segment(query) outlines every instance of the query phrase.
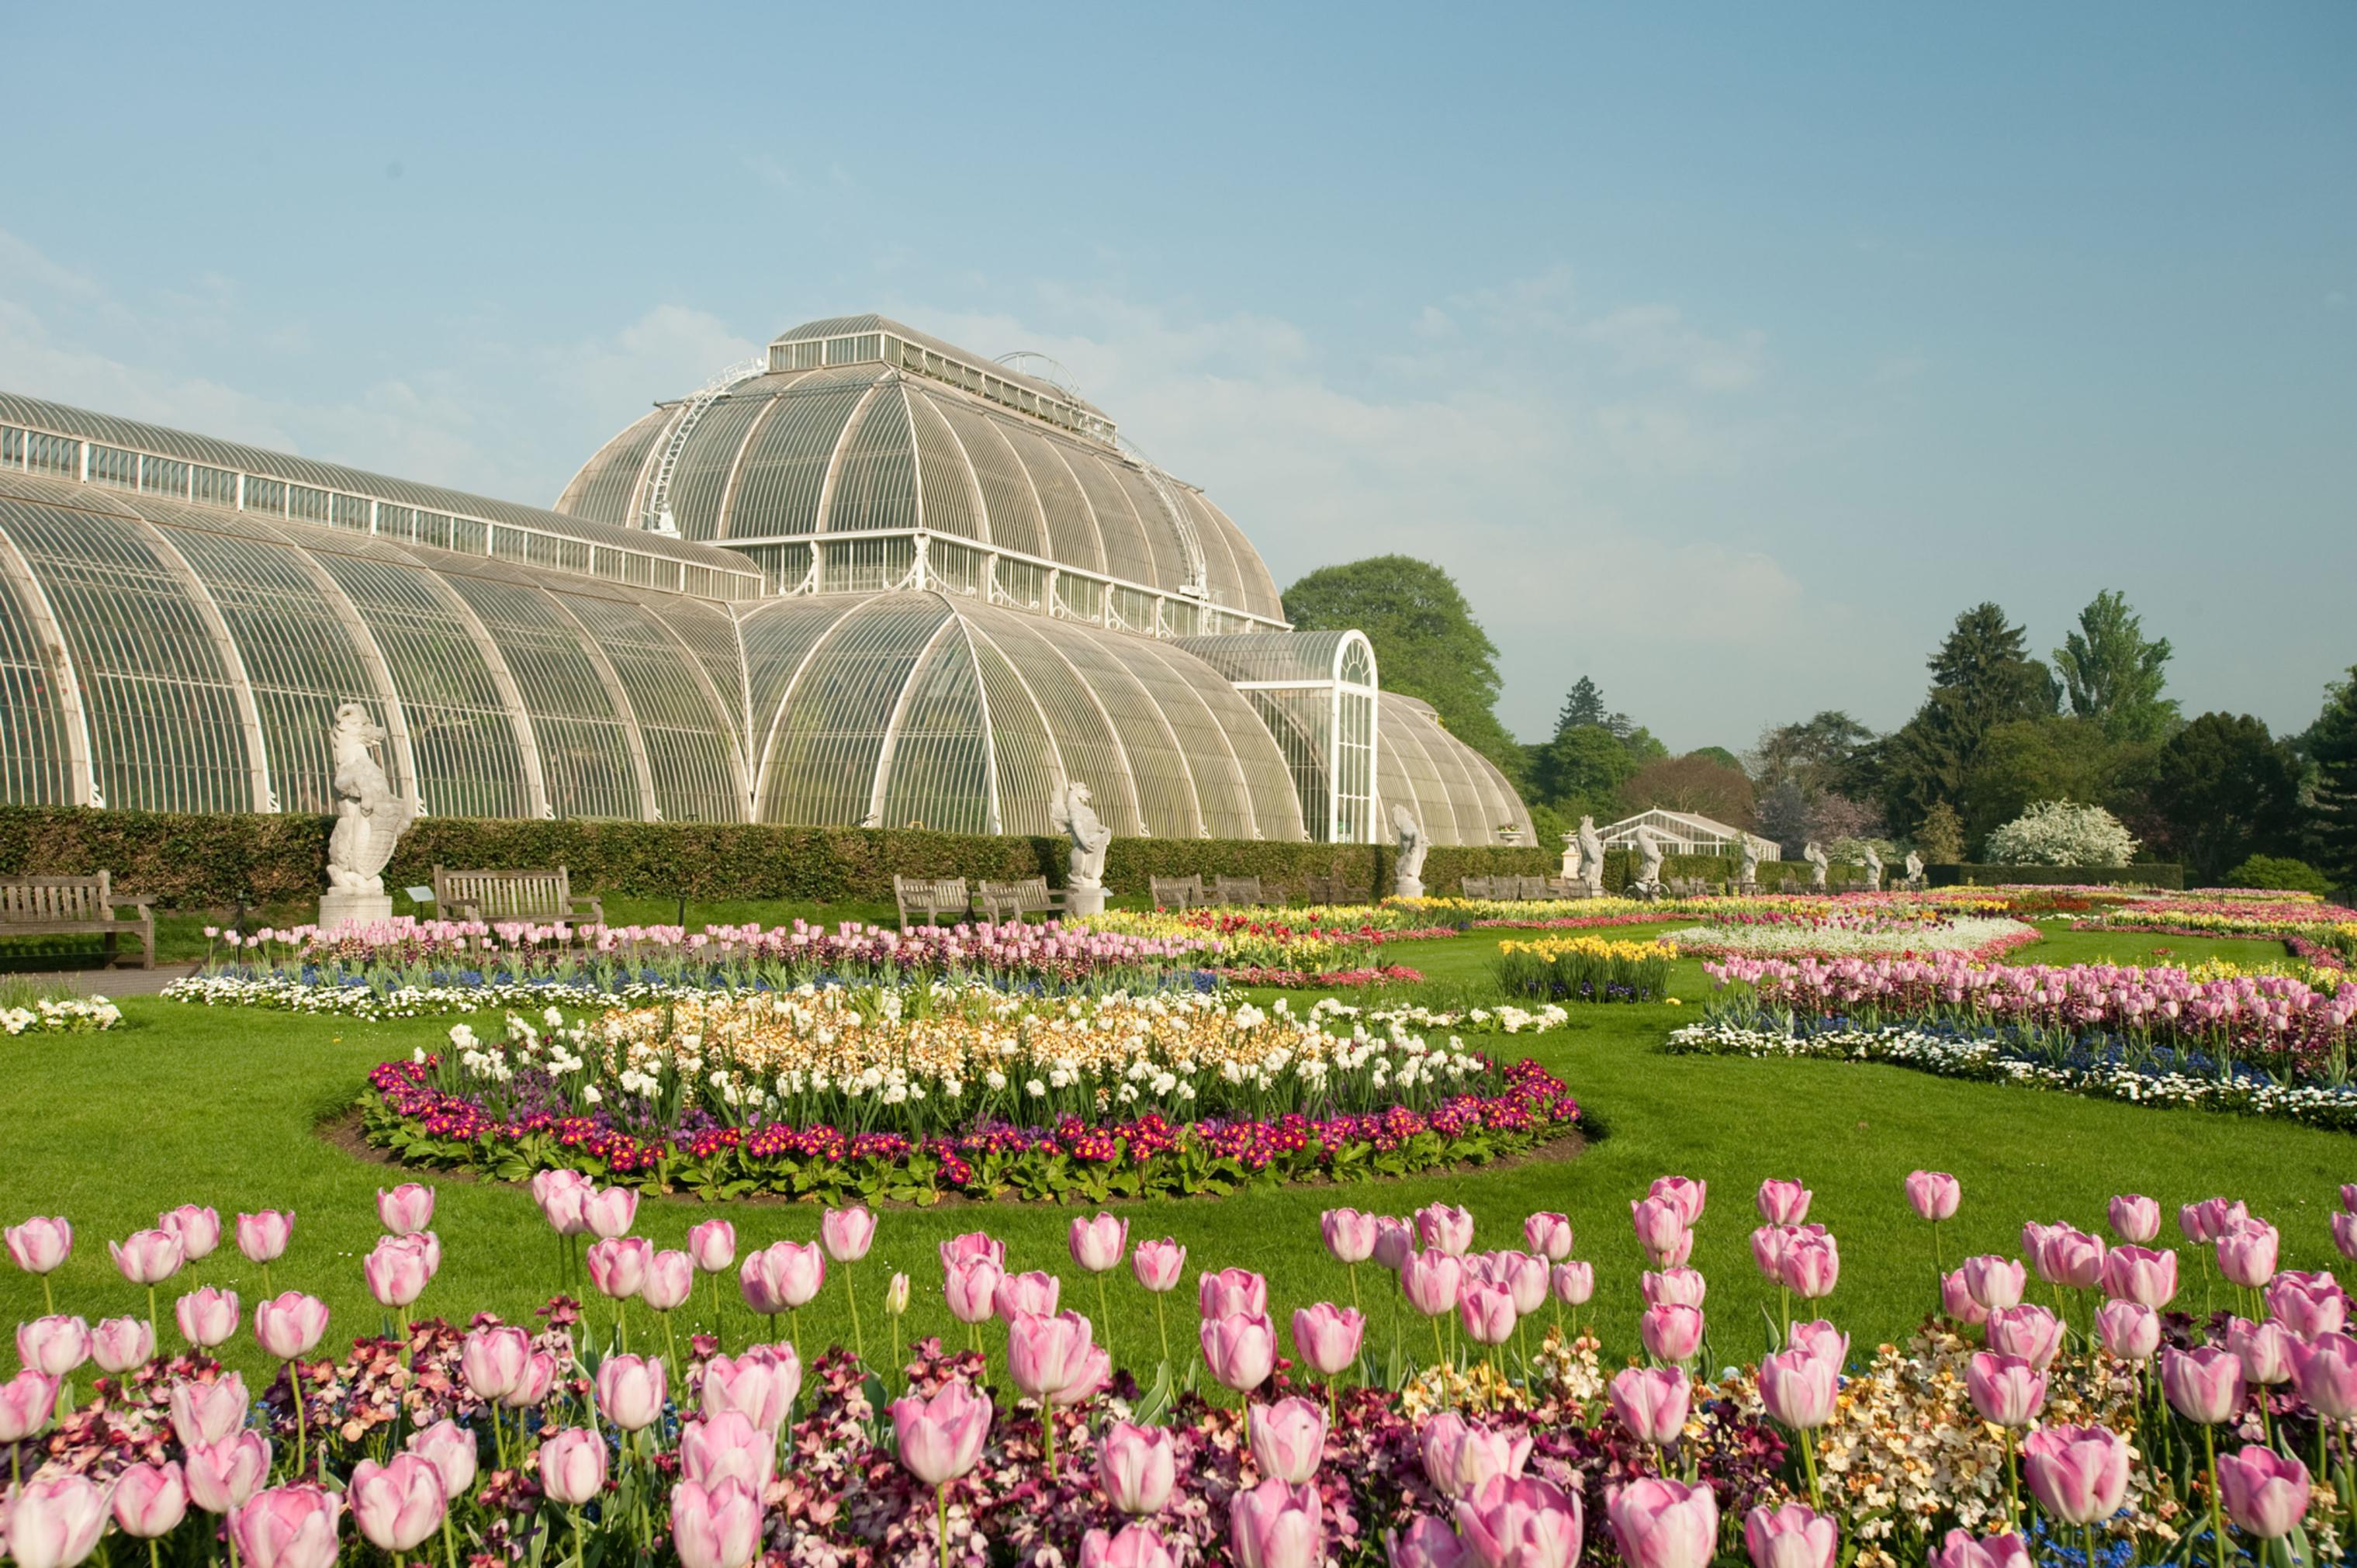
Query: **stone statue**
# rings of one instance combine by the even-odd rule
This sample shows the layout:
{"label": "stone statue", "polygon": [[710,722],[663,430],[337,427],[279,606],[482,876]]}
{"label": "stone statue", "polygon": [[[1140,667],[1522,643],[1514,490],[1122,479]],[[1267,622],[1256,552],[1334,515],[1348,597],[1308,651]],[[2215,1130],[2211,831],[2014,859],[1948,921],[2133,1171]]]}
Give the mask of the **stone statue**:
{"label": "stone statue", "polygon": [[1561,835],[1565,846],[1560,865],[1561,878],[1566,885],[1580,881],[1582,858],[1576,832],[1567,832]]}
{"label": "stone statue", "polygon": [[1910,850],[1904,860],[1905,876],[1904,886],[1910,891],[1922,891],[1927,880],[1924,865],[1920,854]]}
{"label": "stone statue", "polygon": [[1824,848],[1814,841],[1810,841],[1805,845],[1803,857],[1812,867],[1810,877],[1810,890],[1815,892],[1826,892],[1829,869],[1829,859]]}
{"label": "stone statue", "polygon": [[1641,859],[1640,865],[1631,878],[1627,890],[1631,896],[1651,900],[1663,897],[1666,891],[1662,876],[1663,859],[1663,840],[1650,826],[1640,825],[1633,832]]}
{"label": "stone statue", "polygon": [[1106,852],[1113,834],[1092,811],[1091,792],[1086,785],[1075,780],[1061,785],[1049,805],[1050,824],[1069,836],[1071,843],[1068,872],[1068,907],[1075,915],[1102,913],[1105,899],[1103,878]]}
{"label": "stone statue", "polygon": [[1393,896],[1399,898],[1420,898],[1426,892],[1420,875],[1429,845],[1427,837],[1415,818],[1404,804],[1394,804],[1392,813],[1392,823],[1397,839],[1398,857],[1395,865]]}
{"label": "stone statue", "polygon": [[1577,832],[1577,847],[1580,857],[1580,874],[1585,897],[1601,897],[1604,871],[1604,852],[1600,837],[1590,816],[1583,815]]}
{"label": "stone statue", "polygon": [[381,877],[400,837],[418,814],[415,800],[397,796],[374,752],[387,736],[359,702],[346,702],[337,708],[330,736],[336,820],[328,843],[328,893],[322,898],[320,923],[324,928],[391,918],[391,905]]}
{"label": "stone statue", "polygon": [[1871,844],[1866,844],[1862,848],[1866,875],[1865,890],[1869,891],[1880,891],[1885,868],[1878,854]]}
{"label": "stone statue", "polygon": [[1739,891],[1748,893],[1757,890],[1757,871],[1760,857],[1760,842],[1747,832],[1741,839],[1740,862],[1738,886]]}

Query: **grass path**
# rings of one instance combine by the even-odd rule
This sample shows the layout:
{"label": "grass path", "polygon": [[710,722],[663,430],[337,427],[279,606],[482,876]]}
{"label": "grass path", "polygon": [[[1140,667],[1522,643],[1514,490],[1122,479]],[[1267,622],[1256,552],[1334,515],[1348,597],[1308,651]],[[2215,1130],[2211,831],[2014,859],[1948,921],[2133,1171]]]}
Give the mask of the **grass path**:
{"label": "grass path", "polygon": [[[2327,1219],[2340,1180],[2357,1176],[2357,1146],[2343,1135],[2192,1112],[2156,1111],[1857,1065],[1664,1057],[1654,1047],[1706,992],[1698,963],[1680,962],[1672,988],[1688,1005],[1581,1007],[1566,1032],[1482,1045],[1534,1056],[1572,1084],[1601,1134],[1580,1158],[1341,1188],[1308,1188],[1124,1206],[1135,1239],[1172,1234],[1189,1247],[1189,1286],[1168,1300],[1174,1351],[1191,1350],[1195,1269],[1236,1264],[1268,1273],[1278,1316],[1316,1299],[1351,1300],[1349,1281],[1318,1247],[1317,1214],[1338,1202],[1397,1213],[1438,1199],[1473,1209],[1479,1247],[1518,1244],[1521,1216],[1538,1208],[1567,1212],[1600,1279],[1596,1315],[1610,1351],[1633,1350],[1641,1259],[1628,1228],[1628,1202],[1664,1172],[1706,1177],[1712,1189],[1695,1262],[1709,1276],[1715,1356],[1725,1361],[1756,1358],[1768,1292],[1749,1259],[1752,1191],[1764,1176],[1800,1176],[1841,1241],[1845,1273],[1825,1311],[1865,1343],[1899,1335],[1931,1305],[1931,1236],[1904,1206],[1900,1184],[1912,1167],[1947,1168],[1963,1178],[1965,1208],[1943,1237],[1949,1262],[1971,1251],[2018,1251],[2020,1221],[2060,1219],[2099,1230],[2109,1195],[2136,1189],[2174,1206],[2219,1192],[2241,1197],[2284,1230],[2284,1267],[2332,1267]],[[60,1307],[93,1317],[145,1310],[145,1296],[114,1273],[104,1246],[176,1203],[296,1209],[296,1244],[274,1281],[324,1295],[337,1337],[375,1329],[383,1316],[363,1292],[359,1260],[378,1235],[371,1195],[399,1176],[332,1146],[316,1128],[351,1102],[370,1064],[441,1042],[449,1019],[371,1025],[132,1000],[120,1034],[0,1039],[0,1220],[62,1211],[76,1224],[75,1257],[54,1279]],[[445,1264],[418,1311],[521,1315],[544,1298],[554,1282],[554,1245],[522,1189],[434,1176]],[[857,1273],[869,1344],[883,1342],[882,1287],[893,1268],[912,1275],[911,1335],[948,1330],[934,1245],[956,1231],[985,1226],[1007,1242],[1012,1264],[1063,1273],[1067,1303],[1097,1316],[1096,1290],[1069,1263],[1062,1238],[1072,1211],[1032,1206],[953,1204],[885,1214],[874,1256]],[[2179,959],[2273,956],[2262,944],[2061,933],[2021,952],[2021,961],[2132,960],[2166,946]],[[1391,955],[1426,972],[1436,989],[1480,978],[1497,939],[1488,935],[1398,946]],[[1157,1327],[1149,1302],[1125,1272],[1107,1280],[1116,1353],[1149,1360]],[[745,1245],[816,1234],[815,1208],[751,1203],[732,1211]],[[691,1199],[648,1200],[637,1230],[668,1247],[713,1210]],[[228,1245],[164,1291],[215,1282],[255,1299],[260,1275]],[[805,1347],[851,1337],[834,1280],[802,1325]],[[41,1311],[38,1282],[0,1270],[0,1324]],[[1378,1341],[1387,1336],[1389,1294],[1371,1268],[1361,1279]],[[633,1344],[661,1341],[652,1318],[634,1315]],[[2198,1306],[2201,1270],[2189,1255],[2184,1275]],[[741,1340],[747,1321],[732,1305],[728,1338]],[[678,1326],[709,1316],[701,1294]]]}

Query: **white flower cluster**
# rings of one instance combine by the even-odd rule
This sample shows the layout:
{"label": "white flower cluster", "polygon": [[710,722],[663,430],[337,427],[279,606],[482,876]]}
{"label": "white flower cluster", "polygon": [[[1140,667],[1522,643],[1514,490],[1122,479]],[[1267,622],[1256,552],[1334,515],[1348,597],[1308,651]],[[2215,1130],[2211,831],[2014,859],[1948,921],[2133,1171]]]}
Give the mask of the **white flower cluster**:
{"label": "white flower cluster", "polygon": [[16,1006],[0,1010],[0,1031],[13,1036],[32,1033],[83,1032],[110,1029],[122,1024],[120,1009],[102,995],[86,998],[40,999],[31,1007]]}
{"label": "white flower cluster", "polygon": [[1991,863],[2070,866],[2125,866],[2130,863],[2139,843],[2113,814],[2100,806],[2081,805],[2063,800],[2034,802],[2019,817],[1989,833],[1984,848],[1985,858]]}
{"label": "white flower cluster", "polygon": [[1901,953],[1977,952],[2003,944],[2027,942],[2037,934],[2031,926],[2010,918],[1961,916],[1939,921],[1910,923],[1895,929],[1867,929],[1831,925],[1734,925],[1690,928],[1670,933],[1661,940],[1674,944],[1682,955],[1693,957],[1726,956],[1781,957],[1806,954],[1836,957]]}
{"label": "white flower cluster", "polygon": [[[1394,1032],[1405,1029],[1468,1029],[1477,1032],[1499,1032],[1510,1035],[1544,1033],[1567,1026],[1571,1015],[1566,1008],[1551,1002],[1531,1010],[1509,1004],[1461,1010],[1436,1009],[1418,1004],[1368,1010],[1329,996],[1315,1003],[1308,1015],[1312,1023],[1360,1021]],[[1278,1013],[1286,1011],[1286,1001],[1280,996],[1274,1004]]]}

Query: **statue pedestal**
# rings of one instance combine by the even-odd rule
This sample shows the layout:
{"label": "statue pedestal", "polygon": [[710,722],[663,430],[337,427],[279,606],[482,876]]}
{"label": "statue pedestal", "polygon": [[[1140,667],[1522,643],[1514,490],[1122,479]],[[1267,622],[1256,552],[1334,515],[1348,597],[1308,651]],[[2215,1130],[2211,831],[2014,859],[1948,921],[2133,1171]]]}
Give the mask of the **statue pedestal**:
{"label": "statue pedestal", "polygon": [[1077,918],[1100,914],[1106,908],[1107,891],[1101,886],[1092,887],[1072,886],[1067,890],[1065,912],[1071,917]]}
{"label": "statue pedestal", "polygon": [[356,893],[331,891],[322,896],[318,923],[322,930],[331,930],[348,924],[369,924],[391,920],[393,912],[391,897],[383,893]]}
{"label": "statue pedestal", "polygon": [[1426,895],[1425,886],[1419,878],[1405,876],[1396,876],[1392,896],[1396,898],[1423,898]]}

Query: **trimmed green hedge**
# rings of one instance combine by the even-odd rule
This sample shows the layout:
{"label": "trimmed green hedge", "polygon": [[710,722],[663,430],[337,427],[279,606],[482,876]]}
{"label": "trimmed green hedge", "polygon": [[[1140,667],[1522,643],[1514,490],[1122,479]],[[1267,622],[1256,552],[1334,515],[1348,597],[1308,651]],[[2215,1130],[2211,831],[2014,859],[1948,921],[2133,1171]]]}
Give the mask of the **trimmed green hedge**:
{"label": "trimmed green hedge", "polygon": [[[892,829],[427,818],[405,834],[384,876],[389,886],[426,882],[436,863],[456,867],[567,866],[579,891],[646,897],[889,902],[893,875],[1003,879],[1044,875],[1053,886],[1064,882],[1068,846],[1057,837],[995,837]],[[113,874],[116,887],[149,896],[163,908],[213,909],[304,902],[323,890],[330,817],[304,815],[190,814],[0,805],[0,875]],[[1143,892],[1148,875],[1254,875],[1290,889],[1309,877],[1342,874],[1355,898],[1387,892],[1395,853],[1388,846],[1240,841],[1115,838],[1108,854],[1107,882],[1117,892]],[[1427,886],[1453,890],[1459,876],[1554,873],[1560,858],[1536,848],[1433,847],[1425,865]]]}
{"label": "trimmed green hedge", "polygon": [[1931,865],[1926,869],[1932,886],[2013,884],[2048,886],[2145,886],[2175,890],[2184,887],[2182,865],[2150,862],[2121,867],[2055,866],[1976,863]]}

